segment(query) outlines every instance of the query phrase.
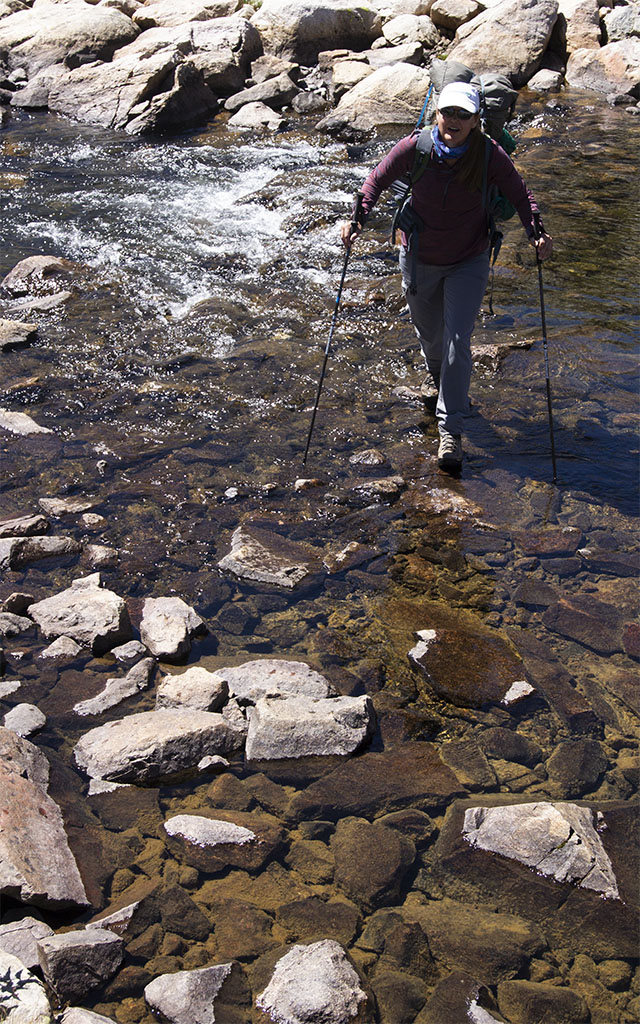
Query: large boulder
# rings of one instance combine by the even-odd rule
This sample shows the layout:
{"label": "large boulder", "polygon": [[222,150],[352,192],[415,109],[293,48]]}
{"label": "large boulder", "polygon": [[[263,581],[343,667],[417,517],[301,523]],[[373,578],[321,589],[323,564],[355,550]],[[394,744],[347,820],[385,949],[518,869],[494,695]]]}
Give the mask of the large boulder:
{"label": "large boulder", "polygon": [[17,957],[0,950],[0,975],[2,979],[0,993],[3,1020],[10,1024],[51,1024],[53,1017],[44,987],[37,977],[29,971]]}
{"label": "large boulder", "polygon": [[333,940],[325,940],[306,946],[295,946],[277,962],[270,982],[256,1000],[257,1007],[265,1012],[272,1020],[287,1024],[296,1024],[303,1021],[321,1021],[325,1024],[348,1024],[361,1019],[360,1010],[366,1001],[366,995],[361,986],[358,975],[351,965],[343,948]]}
{"label": "large boulder", "polygon": [[164,49],[145,59],[134,58],[115,60],[107,64],[94,64],[77,68],[53,83],[48,94],[49,109],[80,121],[114,129],[125,129],[132,134],[160,131],[202,119],[216,109],[217,102],[212,92],[206,85],[201,71],[188,61],[179,49]]}
{"label": "large boulder", "polygon": [[567,65],[566,80],[568,85],[606,94],[635,94],[640,84],[640,47],[634,37],[607,44],[597,50],[589,48],[578,49],[571,54]]}
{"label": "large boulder", "polygon": [[125,601],[112,591],[100,587],[98,574],[75,580],[68,589],[56,595],[30,605],[29,614],[39,626],[44,636],[54,638],[66,636],[91,649],[94,654],[102,654],[132,637],[132,630]]}
{"label": "large boulder", "polygon": [[554,33],[554,41],[558,38],[563,50],[570,54],[575,50],[585,48],[598,49],[601,41],[601,33],[598,0],[559,0],[558,7],[558,18]]}
{"label": "large boulder", "polygon": [[424,15],[411,15],[407,14],[396,17],[385,23],[383,27],[383,36],[391,46],[418,42],[426,49],[431,49],[437,45],[441,37],[431,17]]}
{"label": "large boulder", "polygon": [[234,14],[241,5],[241,0],[154,0],[154,2],[142,4],[134,13],[132,19],[137,26],[143,30],[155,27],[175,26],[194,21],[205,21]]}
{"label": "large boulder", "polygon": [[539,68],[557,18],[558,0],[503,0],[459,28],[449,55],[456,60],[474,69],[477,74],[498,72],[507,75],[516,87],[524,85]]}
{"label": "large boulder", "polygon": [[319,131],[335,132],[348,128],[360,131],[370,131],[383,124],[401,124],[410,127],[417,120],[430,84],[430,78],[427,70],[413,65],[401,63],[380,68],[364,79],[343,95],[336,109],[316,125]]}
{"label": "large boulder", "polygon": [[274,760],[312,756],[348,755],[355,752],[365,741],[373,730],[374,718],[373,706],[368,696],[322,699],[300,696],[281,699],[262,698],[251,711],[246,746],[247,760]]}
{"label": "large boulder", "polygon": [[251,21],[260,34],[266,51],[310,65],[316,62],[320,51],[346,47],[356,50],[366,48],[380,35],[382,24],[377,12],[370,4],[361,1],[353,3],[348,0],[265,0]]}
{"label": "large boulder", "polygon": [[114,9],[79,2],[63,3],[51,3],[42,0],[33,9],[14,14],[0,21],[0,56],[10,69],[23,68],[30,78],[46,67],[64,62],[71,67],[90,61],[110,61],[116,49],[135,39],[139,30],[128,16]]}
{"label": "large boulder", "polygon": [[104,983],[116,972],[123,958],[123,940],[108,929],[88,928],[55,935],[41,939],[38,943],[39,960],[45,979],[52,989],[64,1000],[83,1000],[88,992]]}
{"label": "large boulder", "polygon": [[138,713],[93,729],[83,736],[74,749],[75,763],[92,778],[123,782],[151,783],[178,775],[194,773],[201,758],[215,754],[222,755],[233,753],[242,745],[243,733],[233,728],[220,714],[187,710],[160,710]]}

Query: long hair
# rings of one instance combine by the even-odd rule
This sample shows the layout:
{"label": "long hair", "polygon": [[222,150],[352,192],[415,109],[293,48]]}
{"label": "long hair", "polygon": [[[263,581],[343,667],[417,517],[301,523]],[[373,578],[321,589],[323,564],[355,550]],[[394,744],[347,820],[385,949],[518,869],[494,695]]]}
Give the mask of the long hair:
{"label": "long hair", "polygon": [[485,156],[485,136],[478,124],[469,135],[469,147],[464,155],[455,164],[455,178],[458,183],[471,191],[481,191]]}

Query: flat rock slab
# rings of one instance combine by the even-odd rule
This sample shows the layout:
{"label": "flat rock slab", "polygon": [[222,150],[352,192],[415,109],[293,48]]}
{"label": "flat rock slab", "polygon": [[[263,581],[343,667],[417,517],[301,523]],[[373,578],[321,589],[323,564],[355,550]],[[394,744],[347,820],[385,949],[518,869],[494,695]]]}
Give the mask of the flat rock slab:
{"label": "flat rock slab", "polygon": [[157,686],[156,708],[189,708],[205,711],[218,711],[229,698],[229,686],[219,672],[212,672],[200,666],[192,666],[183,673],[165,676]]}
{"label": "flat rock slab", "polygon": [[191,648],[191,638],[198,633],[205,631],[204,621],[183,600],[177,597],[148,598],[144,604],[140,632],[141,641],[155,657],[168,660],[179,659],[187,655]]}
{"label": "flat rock slab", "polygon": [[190,971],[182,971],[161,975],[148,984],[144,990],[145,1001],[155,1011],[174,1024],[216,1024],[216,1002],[224,985],[231,977],[234,967],[233,963],[224,963]]}
{"label": "flat rock slab", "polygon": [[2,1009],[7,1015],[2,1017],[10,1024],[51,1024],[52,1018],[51,1011],[44,987],[35,975],[31,973],[17,957],[0,950],[0,975],[2,979],[0,993]]}
{"label": "flat rock slab", "polygon": [[236,698],[240,704],[255,704],[258,700],[268,697],[278,697],[303,696],[320,699],[335,695],[335,691],[326,678],[303,662],[274,659],[263,659],[246,662],[241,665],[217,670],[215,676],[227,682],[230,696]]}
{"label": "flat rock slab", "polygon": [[14,412],[0,407],[0,429],[4,430],[10,433],[26,436],[27,435],[45,433],[52,433],[51,429],[40,425],[27,414],[22,412]]}
{"label": "flat rock slab", "polygon": [[89,715],[97,715],[148,688],[150,684],[155,664],[154,658],[145,658],[132,667],[124,677],[116,678],[109,678],[103,690],[93,698],[89,698],[76,704],[73,709],[76,714],[84,716]]}
{"label": "flat rock slab", "polygon": [[24,966],[31,970],[39,968],[39,961],[37,949],[37,941],[54,934],[53,930],[44,922],[31,917],[26,917],[18,921],[0,925],[0,951],[10,954],[18,958]]}
{"label": "flat rock slab", "polygon": [[470,845],[515,859],[560,882],[574,881],[582,887],[592,889],[609,898],[619,898],[618,888],[611,862],[596,831],[592,810],[574,804],[538,802],[534,803],[497,807],[471,807],[464,813],[463,836]]}
{"label": "flat rock slab", "polygon": [[66,636],[91,649],[94,654],[101,654],[132,637],[131,625],[125,601],[114,592],[101,588],[94,577],[77,580],[65,591],[30,606],[29,613],[46,637]]}
{"label": "flat rock slab", "polygon": [[0,521],[0,538],[36,535],[45,533],[49,530],[50,524],[45,515],[35,514],[9,518]]}
{"label": "flat rock slab", "polygon": [[253,813],[214,811],[215,817],[184,814],[171,817],[163,824],[169,844],[180,860],[205,872],[219,871],[231,866],[250,871],[260,870],[268,859],[280,849],[284,838],[284,831],[276,819],[263,813]]}
{"label": "flat rock slab", "polygon": [[562,599],[547,609],[543,617],[543,623],[552,631],[605,655],[623,651],[622,634],[624,616],[619,608],[587,595],[577,595],[574,597]]}
{"label": "flat rock slab", "polygon": [[238,577],[291,589],[303,580],[309,573],[319,568],[319,554],[309,547],[287,539],[275,532],[252,524],[245,524],[235,530],[232,536],[230,552],[221,559],[218,564],[221,569],[232,573]]}
{"label": "flat rock slab", "polygon": [[30,537],[4,538],[0,540],[0,568],[6,568],[16,570],[26,565],[50,558],[58,558],[78,554],[82,549],[82,545],[74,539],[69,537],[54,537],[34,536]]}
{"label": "flat rock slab", "polygon": [[114,1020],[88,1010],[76,1007],[70,1007],[65,1010],[59,1024],[117,1024]]}
{"label": "flat rock slab", "polygon": [[76,862],[69,847],[60,809],[39,784],[9,769],[3,763],[0,767],[0,816],[2,823],[0,834],[0,891],[25,903],[52,909],[84,907],[88,902]]}
{"label": "flat rock slab", "polygon": [[482,707],[489,704],[511,704],[514,698],[529,696],[533,689],[524,678],[524,666],[507,641],[497,634],[473,633],[461,627],[457,629],[426,629],[418,632],[418,643],[409,653],[409,659],[420,672],[429,686],[438,696],[459,707]]}
{"label": "flat rock slab", "polygon": [[29,323],[4,318],[0,318],[0,350],[6,349],[31,342],[35,339],[37,332],[37,324]]}
{"label": "flat rock slab", "polygon": [[271,981],[257,998],[256,1005],[278,1024],[302,1024],[306,1021],[322,1021],[328,1024],[350,1024],[354,1019],[361,1020],[360,1011],[366,1001],[366,994],[362,989],[359,977],[349,961],[343,948],[333,940],[325,940],[306,946],[295,946],[277,962]]}
{"label": "flat rock slab", "polygon": [[346,815],[369,816],[396,811],[409,807],[425,811],[442,808],[454,798],[466,794],[454,773],[443,764],[435,747],[427,743],[407,743],[391,752],[366,753],[343,765],[297,794],[291,801],[290,810],[295,817],[336,819]]}
{"label": "flat rock slab", "polygon": [[221,715],[216,713],[174,709],[138,713],[93,729],[80,739],[74,750],[75,763],[93,778],[145,784],[187,773],[194,773],[203,757],[214,754],[223,755],[233,753],[242,745],[243,735],[229,725]]}
{"label": "flat rock slab", "polygon": [[76,931],[67,932],[42,939],[38,943],[39,958],[45,980],[63,1000],[83,999],[89,991],[99,986],[115,974],[122,961],[124,944],[120,937],[105,929],[88,928]]}
{"label": "flat rock slab", "polygon": [[369,697],[340,697],[321,699],[300,696],[281,698],[262,698],[251,711],[246,744],[246,759],[250,761],[353,754],[366,740],[374,728],[375,714]]}

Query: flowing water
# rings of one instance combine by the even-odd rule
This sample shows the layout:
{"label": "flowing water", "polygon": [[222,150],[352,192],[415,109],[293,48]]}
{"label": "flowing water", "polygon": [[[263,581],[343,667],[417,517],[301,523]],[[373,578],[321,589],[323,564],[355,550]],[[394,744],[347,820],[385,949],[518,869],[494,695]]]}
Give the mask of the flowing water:
{"label": "flowing water", "polygon": [[[358,185],[396,137],[389,131],[353,146],[316,134],[310,121],[274,135],[235,134],[221,124],[165,139],[128,138],[45,115],[17,115],[0,137],[0,183],[3,190],[1,275],[29,254],[61,255],[85,268],[68,303],[23,317],[39,326],[35,344],[2,353],[2,406],[28,413],[54,433],[3,441],[2,516],[35,512],[40,497],[88,495],[107,523],[94,540],[118,549],[118,565],[103,572],[104,583],[128,598],[133,612],[145,597],[176,593],[195,606],[211,628],[190,657],[211,667],[262,656],[299,658],[324,671],[342,693],[372,693],[380,722],[374,750],[426,739],[440,746],[510,720],[506,712],[455,707],[420,683],[406,658],[416,632],[435,622],[498,628],[545,643],[549,661],[569,674],[594,718],[608,767],[576,795],[629,802],[638,788],[618,762],[637,753],[633,634],[638,498],[637,368],[640,227],[637,198],[639,123],[624,112],[569,92],[551,103],[523,97],[516,127],[518,165],[537,197],[556,242],[555,257],[543,270],[558,479],[553,486],[537,270],[520,226],[510,222],[494,281],[495,317],[481,317],[463,476],[455,480],[437,473],[435,425],[407,390],[421,383],[419,351],[399,295],[396,261],[388,241],[389,211],[382,203],[353,251],[307,466],[302,458],[343,258],[336,231]],[[37,702],[49,719],[39,739],[57,766],[53,787],[75,825],[76,843],[96,850],[95,888],[113,900],[149,862],[144,823],[104,836],[81,798],[84,783],[69,768],[71,746],[88,726],[70,711],[75,701],[100,689],[112,663],[94,658],[82,672],[38,668],[34,637],[7,642],[8,674],[24,680],[19,699]],[[363,553],[357,563],[290,592],[246,584],[217,570],[234,528],[248,519],[325,553],[357,540]],[[589,597],[615,611],[621,641],[611,649],[549,613],[550,600],[523,600],[521,587],[534,581],[551,586],[556,600]],[[491,790],[557,797],[544,766],[557,743],[578,735],[555,711],[536,705],[520,717],[517,728],[545,751],[538,777],[497,781]],[[66,560],[8,574],[0,596],[19,589],[45,597],[91,567]],[[121,983],[92,1004],[122,1021],[151,1021],[138,992]],[[149,972],[209,962],[200,945],[165,941]],[[534,538],[559,526],[581,531],[581,556],[561,548],[542,558]],[[634,1020],[628,978],[620,995],[607,991],[594,1021]],[[366,475],[401,475],[408,486],[395,501],[353,488]],[[159,792],[161,810],[198,806],[204,786],[192,784]],[[293,766],[274,776],[290,796],[324,770]],[[373,447],[387,460],[379,471],[352,464],[350,457]],[[243,953],[219,940],[214,952],[251,962],[277,940]],[[88,539],[77,517],[67,517],[54,531]],[[565,982],[574,963],[554,949],[559,974]],[[426,857],[413,885],[430,895]],[[164,853],[152,869],[169,878],[173,863]],[[16,304],[4,299],[0,315],[18,317]],[[295,490],[299,477],[317,478],[317,486]],[[442,825],[443,805],[431,808],[436,826]],[[153,706],[145,695],[126,708]],[[314,886],[327,899],[332,886]]]}

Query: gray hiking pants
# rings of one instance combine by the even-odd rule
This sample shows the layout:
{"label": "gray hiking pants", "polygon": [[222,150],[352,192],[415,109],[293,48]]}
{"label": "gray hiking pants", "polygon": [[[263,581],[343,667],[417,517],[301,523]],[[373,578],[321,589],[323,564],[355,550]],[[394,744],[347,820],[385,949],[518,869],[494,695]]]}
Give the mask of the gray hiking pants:
{"label": "gray hiking pants", "polygon": [[422,348],[428,370],[435,376],[441,378],[436,413],[439,429],[457,435],[462,433],[464,416],[468,414],[469,406],[468,394],[472,367],[471,350],[471,337],[477,315],[481,305],[489,275],[489,251],[461,263],[445,266],[429,265],[417,262],[417,290],[415,295],[410,294],[411,272],[411,257],[402,247],[400,257],[404,293],[414,327]]}

